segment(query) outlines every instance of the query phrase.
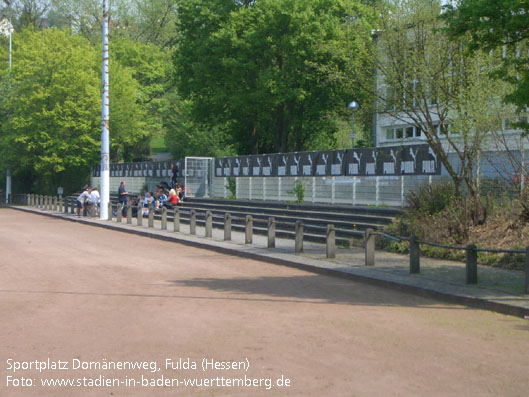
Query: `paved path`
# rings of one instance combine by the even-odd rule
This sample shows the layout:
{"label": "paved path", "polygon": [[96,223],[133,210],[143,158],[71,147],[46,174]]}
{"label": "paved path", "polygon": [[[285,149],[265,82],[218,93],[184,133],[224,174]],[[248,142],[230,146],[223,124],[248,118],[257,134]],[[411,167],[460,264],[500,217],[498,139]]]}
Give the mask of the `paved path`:
{"label": "paved path", "polygon": [[[136,227],[136,219],[132,219],[132,224],[111,222],[90,218],[78,219],[70,215],[54,213],[53,216],[128,232],[138,233],[156,238],[163,238],[197,246],[277,263],[298,266],[320,272],[328,272],[378,284],[443,299],[449,301],[523,317],[529,315],[529,295],[523,294],[525,273],[518,271],[510,271],[484,266],[478,266],[478,285],[465,285],[465,264],[460,262],[425,258],[421,258],[421,274],[409,275],[409,256],[377,251],[375,267],[364,267],[364,252],[363,248],[338,249],[336,259],[330,260],[325,258],[325,248],[322,244],[304,243],[304,254],[294,254],[294,240],[276,238],[276,249],[271,250],[266,248],[266,236],[254,235],[254,242],[251,246],[244,244],[244,233],[232,232],[232,242],[223,241],[223,230],[213,229],[213,239],[204,239],[204,227],[197,227],[197,235],[189,235],[189,225],[181,224],[181,233],[161,230],[160,221],[155,221],[154,228],[147,228],[147,218],[143,222],[143,227]],[[24,208],[23,209],[45,214],[42,210]],[[173,226],[169,224],[167,229],[172,230]]]}
{"label": "paved path", "polygon": [[[0,275],[0,315],[2,319],[0,381],[0,395],[242,395],[350,396],[355,395],[526,395],[529,388],[529,321],[451,304],[352,281],[164,241],[6,209],[0,209]],[[48,357],[53,362],[64,361],[68,369],[39,371],[34,368],[13,372],[14,363],[47,362]],[[242,362],[247,368],[201,371],[200,366],[204,358],[227,362]],[[153,373],[148,369],[97,369],[95,365],[132,361],[156,366]],[[67,378],[83,385],[73,387],[43,387],[41,381]],[[175,386],[175,380],[210,379],[214,386],[196,387]],[[153,382],[170,381],[173,387],[141,387],[142,378]],[[113,387],[83,386],[98,381],[125,382]],[[225,382],[256,382],[254,386],[222,387],[222,377]],[[197,363],[198,369],[175,369],[181,357],[184,362]],[[14,386],[22,377],[32,380],[36,386]],[[278,381],[287,377],[291,386],[278,386]],[[77,364],[93,366],[87,370],[71,368]],[[266,391],[269,379],[275,387]]]}

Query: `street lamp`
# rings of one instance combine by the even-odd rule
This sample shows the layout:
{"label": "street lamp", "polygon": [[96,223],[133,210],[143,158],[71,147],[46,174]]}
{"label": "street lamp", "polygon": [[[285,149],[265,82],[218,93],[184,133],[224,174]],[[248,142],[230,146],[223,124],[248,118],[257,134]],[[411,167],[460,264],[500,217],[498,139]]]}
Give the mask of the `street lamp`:
{"label": "street lamp", "polygon": [[352,132],[350,136],[349,137],[351,138],[352,142],[352,148],[354,148],[354,141],[355,137],[354,128],[354,114],[355,110],[359,108],[359,106],[357,102],[356,101],[352,101],[348,106],[352,113]]}
{"label": "street lamp", "polygon": [[[9,71],[12,67],[12,37],[13,27],[11,23],[11,18],[7,19],[4,18],[0,23],[0,34],[5,35],[3,36],[9,37]],[[8,202],[11,194],[11,170],[8,166],[6,173],[6,203]]]}
{"label": "street lamp", "polygon": [[100,181],[101,188],[100,207],[100,219],[107,219],[108,215],[108,204],[110,200],[109,147],[109,119],[110,121],[109,109],[110,104],[109,97],[109,29],[109,0],[103,0],[102,46],[102,102],[101,125],[101,148]]}

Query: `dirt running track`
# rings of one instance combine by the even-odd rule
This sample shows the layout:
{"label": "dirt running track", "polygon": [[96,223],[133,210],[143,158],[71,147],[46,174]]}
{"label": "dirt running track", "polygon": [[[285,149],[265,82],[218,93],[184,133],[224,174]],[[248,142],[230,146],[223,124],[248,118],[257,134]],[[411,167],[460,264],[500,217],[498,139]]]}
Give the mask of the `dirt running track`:
{"label": "dirt running track", "polygon": [[[331,396],[374,395],[529,395],[529,321],[426,299],[353,282],[132,235],[0,208],[0,359],[0,395],[62,395],[75,396],[140,395],[225,396],[270,395]],[[41,386],[51,379],[69,379],[81,384],[65,387]],[[173,381],[172,387],[141,386],[142,378],[149,382]],[[195,378],[204,382],[201,388],[173,382]],[[219,368],[202,371],[203,358],[216,361]],[[181,358],[198,369],[173,369]],[[127,362],[145,362],[146,369],[123,368]],[[42,365],[53,367],[54,362],[65,369],[45,369]],[[33,386],[22,386],[22,378],[32,382]],[[106,381],[115,382],[113,386],[102,386]],[[104,368],[109,362],[118,367]],[[234,382],[251,382],[245,386]]]}

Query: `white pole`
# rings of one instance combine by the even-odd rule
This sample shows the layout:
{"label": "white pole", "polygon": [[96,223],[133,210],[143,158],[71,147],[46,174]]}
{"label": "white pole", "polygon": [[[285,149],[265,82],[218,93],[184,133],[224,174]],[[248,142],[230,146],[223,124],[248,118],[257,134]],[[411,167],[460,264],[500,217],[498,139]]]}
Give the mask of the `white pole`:
{"label": "white pole", "polygon": [[101,137],[101,170],[100,177],[101,189],[100,220],[108,219],[108,204],[110,200],[109,181],[109,94],[109,52],[108,21],[109,15],[108,0],[103,0],[103,15],[102,32],[103,38],[102,83],[102,119],[101,126],[102,130]]}
{"label": "white pole", "polygon": [[[8,167],[6,171],[6,203],[7,203],[11,194],[12,189],[11,178],[11,170],[9,166]],[[12,63],[12,31],[11,16],[9,19],[9,70],[11,73]]]}

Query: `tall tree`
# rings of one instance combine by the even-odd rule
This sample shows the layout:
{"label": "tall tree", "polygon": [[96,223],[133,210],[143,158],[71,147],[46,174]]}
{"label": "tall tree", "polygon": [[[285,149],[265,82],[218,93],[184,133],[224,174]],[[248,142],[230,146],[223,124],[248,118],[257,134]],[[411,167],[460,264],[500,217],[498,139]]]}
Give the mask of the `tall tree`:
{"label": "tall tree", "polygon": [[[100,142],[100,113],[101,107],[100,78],[101,74],[100,51],[83,38],[53,28],[40,31],[26,29],[14,37],[14,57],[12,73],[8,76],[7,67],[2,67],[1,86],[4,99],[1,103],[0,162],[10,164],[18,178],[13,179],[26,183],[25,190],[31,187],[37,191],[53,192],[59,184],[74,191],[88,177],[90,166],[98,162]],[[142,124],[143,114],[136,101],[138,95],[137,84],[128,69],[115,62],[110,65],[115,77],[111,97],[113,117],[111,121],[112,134],[111,146],[115,161],[121,158],[143,138],[145,131]],[[0,57],[5,65],[6,51],[2,45]]]}
{"label": "tall tree", "polygon": [[318,0],[310,2],[298,0],[266,0],[245,2],[229,0],[192,0],[179,4],[178,41],[174,59],[176,80],[180,94],[191,103],[193,119],[212,127],[225,126],[240,153],[279,152],[336,146],[334,134],[338,128],[336,119],[347,117],[346,104],[353,98],[360,102],[369,103],[368,95],[356,88],[355,81],[368,79],[371,69],[367,67],[371,25],[373,18],[372,9],[357,2],[337,0]]}
{"label": "tall tree", "polygon": [[[502,107],[498,99],[498,92],[508,92],[509,87],[490,80],[488,72],[494,69],[497,58],[486,54],[468,55],[465,50],[466,36],[451,41],[443,31],[444,23],[438,17],[441,12],[440,1],[403,0],[387,4],[382,13],[381,31],[377,40],[378,104],[382,117],[387,117],[395,123],[412,125],[423,134],[453,180],[457,193],[461,195],[466,191],[479,203],[479,188],[476,177],[476,166],[480,153],[490,136],[491,127],[497,128],[501,121],[512,109]],[[475,221],[482,215],[477,211]],[[482,109],[496,109],[488,113]],[[452,153],[456,160],[450,158]]]}

